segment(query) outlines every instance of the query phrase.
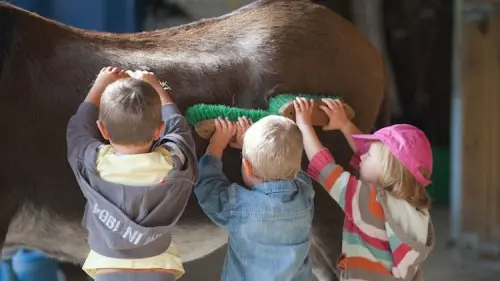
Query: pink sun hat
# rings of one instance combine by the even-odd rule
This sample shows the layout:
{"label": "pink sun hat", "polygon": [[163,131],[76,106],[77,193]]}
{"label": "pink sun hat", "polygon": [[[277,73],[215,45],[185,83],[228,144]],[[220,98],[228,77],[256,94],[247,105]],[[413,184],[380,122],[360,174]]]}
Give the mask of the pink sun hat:
{"label": "pink sun hat", "polygon": [[411,125],[405,124],[397,124],[378,130],[372,134],[358,134],[352,135],[354,141],[359,155],[366,153],[370,147],[370,143],[374,141],[381,141],[401,163],[408,169],[418,182],[425,187],[431,183],[421,172],[420,169],[423,168],[432,173],[433,159],[431,146],[429,140],[421,130]]}

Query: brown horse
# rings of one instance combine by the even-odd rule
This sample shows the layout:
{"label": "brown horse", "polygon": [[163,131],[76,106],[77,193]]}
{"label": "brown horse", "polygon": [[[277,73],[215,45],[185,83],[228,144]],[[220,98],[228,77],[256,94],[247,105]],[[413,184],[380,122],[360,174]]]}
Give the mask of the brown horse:
{"label": "brown horse", "polygon": [[[355,122],[364,132],[372,129],[377,118],[386,116],[385,71],[381,55],[353,25],[328,9],[306,0],[259,0],[224,16],[208,19],[169,29],[131,34],[114,34],[79,30],[41,17],[6,3],[0,3],[0,164],[0,246],[21,246],[42,250],[62,260],[81,264],[87,253],[86,233],[80,224],[85,202],[66,161],[65,133],[67,122],[85,96],[94,77],[103,66],[113,65],[128,69],[149,69],[168,82],[172,89],[171,94],[182,111],[196,103],[222,104],[250,108],[264,108],[270,95],[283,92],[326,93],[343,96],[356,112]],[[316,208],[313,229],[313,246],[311,251],[316,275],[322,280],[335,280],[335,264],[340,252],[343,215],[335,203],[320,186],[316,186]],[[204,215],[193,197],[174,234],[174,239],[186,261],[200,258],[224,245],[228,236]],[[321,139],[331,150],[339,163],[347,164],[352,153],[343,137],[337,132],[322,133]],[[224,157],[226,172],[232,180],[240,180],[239,151],[229,150]],[[200,156],[208,143],[196,137],[197,150]]]}

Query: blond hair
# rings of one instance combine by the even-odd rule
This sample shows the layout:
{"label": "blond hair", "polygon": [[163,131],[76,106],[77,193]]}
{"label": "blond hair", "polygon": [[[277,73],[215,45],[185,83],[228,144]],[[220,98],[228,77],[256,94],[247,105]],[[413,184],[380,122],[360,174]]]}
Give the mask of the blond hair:
{"label": "blond hair", "polygon": [[152,141],[155,133],[161,123],[161,101],[156,91],[149,83],[133,78],[119,79],[107,86],[102,95],[99,115],[99,119],[107,130],[111,141],[117,144],[124,145],[129,145],[144,144]]}
{"label": "blond hair", "polygon": [[[381,174],[379,177],[379,182],[380,186],[389,192],[393,197],[404,200],[413,206],[420,209],[429,209],[431,206],[431,200],[424,186],[419,183],[411,173],[391,152],[387,147],[380,142],[375,142],[374,144],[380,149],[382,158],[381,169]],[[420,169],[423,176],[429,179],[430,177],[430,171],[426,169]]]}
{"label": "blond hair", "polygon": [[288,118],[273,115],[261,119],[250,127],[247,131],[244,137],[242,152],[243,157],[252,165],[254,175],[260,180],[265,182],[270,181],[295,179],[301,168],[301,163],[303,152],[303,144],[302,135],[296,124]]}

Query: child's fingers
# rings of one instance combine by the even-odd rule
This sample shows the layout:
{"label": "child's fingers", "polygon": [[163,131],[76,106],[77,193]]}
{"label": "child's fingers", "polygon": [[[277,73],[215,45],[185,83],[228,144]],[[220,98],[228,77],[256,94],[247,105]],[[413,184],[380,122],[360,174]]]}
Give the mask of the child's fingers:
{"label": "child's fingers", "polygon": [[336,100],[332,103],[334,103],[334,106],[336,110],[341,110],[343,107],[343,105],[341,101],[340,100]]}
{"label": "child's fingers", "polygon": [[128,75],[125,70],[120,70],[120,72],[118,74],[119,76],[124,78],[127,77],[128,77]]}
{"label": "child's fingers", "polygon": [[343,114],[346,114],[345,107],[344,108],[344,103],[342,101],[338,100],[337,102],[338,106],[338,110]]}
{"label": "child's fingers", "polygon": [[313,111],[315,101],[312,99],[310,99],[308,103],[308,111],[312,112],[312,109]]}
{"label": "child's fingers", "polygon": [[252,123],[252,120],[249,118],[245,116],[244,115],[242,123],[244,127],[250,127]]}
{"label": "child's fingers", "polygon": [[231,123],[232,129],[232,134],[233,136],[237,134],[238,132],[238,125],[237,125],[233,123]]}
{"label": "child's fingers", "polygon": [[329,107],[324,105],[320,105],[319,108],[325,112],[325,114],[330,115],[330,114],[332,111]]}
{"label": "child's fingers", "polygon": [[228,125],[228,133],[232,134],[230,135],[235,135],[237,131],[237,126],[231,122],[229,122]]}
{"label": "child's fingers", "polygon": [[225,121],[227,132],[232,134],[233,136],[236,130],[236,128],[233,122],[227,117],[226,116]]}
{"label": "child's fingers", "polygon": [[334,110],[335,106],[334,100],[332,99],[324,99],[322,100],[330,110]]}
{"label": "child's fingers", "polygon": [[220,122],[220,118],[217,118],[214,120],[216,131],[217,132],[221,131],[222,127]]}
{"label": "child's fingers", "polygon": [[110,72],[112,68],[112,66],[107,66],[101,69],[101,73],[106,72]]}
{"label": "child's fingers", "polygon": [[298,98],[298,102],[300,110],[300,112],[302,112],[306,111],[307,108],[306,101],[304,98]]}
{"label": "child's fingers", "polygon": [[238,120],[237,125],[238,129],[238,133],[241,130],[245,123],[244,123],[245,121],[244,117],[239,117]]}
{"label": "child's fingers", "polygon": [[227,132],[229,128],[229,125],[227,121],[227,117],[226,119],[222,118],[220,120],[222,127],[223,132]]}
{"label": "child's fingers", "polygon": [[240,117],[241,118],[240,116],[239,119],[237,123],[235,123],[235,128],[237,136],[238,135],[240,135],[242,131],[242,125]]}
{"label": "child's fingers", "polygon": [[298,113],[300,113],[301,112],[300,107],[298,100],[294,100],[293,102],[294,110]]}
{"label": "child's fingers", "polygon": [[327,106],[325,107],[329,107],[327,108],[331,110],[333,109],[332,106],[331,99],[325,98],[321,100],[323,101],[323,103]]}

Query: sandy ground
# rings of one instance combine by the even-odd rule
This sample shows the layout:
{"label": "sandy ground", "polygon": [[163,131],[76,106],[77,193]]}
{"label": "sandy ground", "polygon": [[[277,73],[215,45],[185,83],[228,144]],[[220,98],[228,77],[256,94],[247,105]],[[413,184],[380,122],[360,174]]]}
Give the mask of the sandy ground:
{"label": "sandy ground", "polygon": [[[447,249],[447,243],[449,226],[448,209],[440,206],[434,208],[432,213],[436,231],[437,239],[437,244],[435,249],[426,262],[423,267],[424,276],[426,281],[500,281],[500,262],[487,264],[482,262],[464,259],[460,263],[455,254]],[[225,247],[200,260],[186,264],[185,266],[187,274],[178,281],[218,281],[221,268],[225,253]],[[68,281],[82,281],[84,280],[75,273],[74,269],[71,269],[72,274],[68,274]]]}
{"label": "sandy ground", "polygon": [[469,259],[462,253],[462,257],[458,257],[459,254],[449,250],[447,246],[447,241],[449,237],[449,213],[447,208],[439,207],[435,207],[432,213],[436,235],[436,247],[423,266],[424,277],[426,281],[500,281],[500,261],[494,262],[484,262],[474,259]]}

